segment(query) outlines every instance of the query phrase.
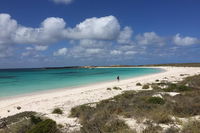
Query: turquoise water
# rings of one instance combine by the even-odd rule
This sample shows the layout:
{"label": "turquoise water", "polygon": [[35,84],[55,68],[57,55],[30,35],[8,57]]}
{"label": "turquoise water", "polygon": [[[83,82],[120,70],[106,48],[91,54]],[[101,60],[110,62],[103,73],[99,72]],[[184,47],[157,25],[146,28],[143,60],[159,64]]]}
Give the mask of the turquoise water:
{"label": "turquoise water", "polygon": [[162,69],[148,68],[97,68],[93,69],[82,68],[78,69],[20,69],[0,70],[0,97],[14,96],[24,94],[53,89],[62,88],[67,88],[90,84],[100,82],[111,81],[115,80],[118,75],[120,76],[120,79],[124,79],[132,77],[140,76],[148,74],[157,73],[163,71]]}

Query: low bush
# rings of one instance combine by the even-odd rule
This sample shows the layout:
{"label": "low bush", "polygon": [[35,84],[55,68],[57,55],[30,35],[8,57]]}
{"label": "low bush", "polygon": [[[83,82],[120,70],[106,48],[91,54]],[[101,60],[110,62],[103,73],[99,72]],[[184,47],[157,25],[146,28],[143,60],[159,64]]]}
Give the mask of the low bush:
{"label": "low bush", "polygon": [[151,112],[150,115],[151,119],[156,123],[166,124],[170,123],[174,122],[173,121],[170,116],[168,112],[161,110],[163,109],[158,110],[159,109],[156,110]]}
{"label": "low bush", "polygon": [[114,90],[123,90],[119,87],[113,87]]}
{"label": "low bush", "polygon": [[153,90],[160,90],[163,89],[156,84],[152,84],[151,87]]}
{"label": "low bush", "polygon": [[142,89],[149,89],[150,88],[148,84],[144,84],[146,85],[143,85]]}
{"label": "low bush", "polygon": [[34,126],[28,131],[26,132],[29,133],[58,133],[59,132],[57,128],[56,122],[50,119],[46,119],[48,120],[45,120],[41,122],[40,122]]}
{"label": "low bush", "polygon": [[107,90],[111,90],[111,88],[107,88]]}
{"label": "low bush", "polygon": [[183,85],[179,85],[181,86],[178,86],[177,90],[180,91],[189,91],[190,89],[191,88]]}
{"label": "low bush", "polygon": [[63,114],[63,112],[60,108],[56,108],[51,112],[54,114]]}
{"label": "low bush", "polygon": [[34,124],[36,124],[42,121],[43,120],[39,117],[37,117],[33,115],[31,115],[30,118],[31,118],[31,122]]}
{"label": "low bush", "polygon": [[165,104],[165,100],[163,98],[157,97],[150,97],[147,101],[148,103],[155,104],[162,104],[160,105]]}
{"label": "low bush", "polygon": [[142,84],[138,82],[137,84],[136,82],[136,86],[142,86]]}

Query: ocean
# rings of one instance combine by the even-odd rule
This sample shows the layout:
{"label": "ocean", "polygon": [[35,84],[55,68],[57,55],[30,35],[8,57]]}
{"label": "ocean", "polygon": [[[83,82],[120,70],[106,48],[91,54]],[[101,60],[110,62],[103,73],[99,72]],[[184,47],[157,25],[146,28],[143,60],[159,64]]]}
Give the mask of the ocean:
{"label": "ocean", "polygon": [[141,76],[143,75],[157,73],[158,73],[164,70],[157,68],[96,68],[92,69],[86,68],[66,68],[64,69],[14,69],[0,70],[0,97],[16,96],[19,95],[37,92],[42,91],[57,89],[63,88],[70,89],[70,87],[76,87],[84,85],[95,84],[93,83],[112,81],[116,80],[116,77],[119,76],[121,80],[133,77]]}

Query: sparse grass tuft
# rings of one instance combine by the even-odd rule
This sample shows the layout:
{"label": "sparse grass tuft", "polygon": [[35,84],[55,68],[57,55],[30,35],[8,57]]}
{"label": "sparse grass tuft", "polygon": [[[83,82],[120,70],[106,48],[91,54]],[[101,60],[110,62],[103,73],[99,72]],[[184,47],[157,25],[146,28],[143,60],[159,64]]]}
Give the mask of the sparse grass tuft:
{"label": "sparse grass tuft", "polygon": [[142,89],[149,89],[150,88],[149,84],[144,84],[146,85],[143,85]]}
{"label": "sparse grass tuft", "polygon": [[107,90],[111,90],[111,88],[107,88]]}
{"label": "sparse grass tuft", "polygon": [[54,114],[63,114],[63,112],[60,108],[56,108],[51,112]]}
{"label": "sparse grass tuft", "polygon": [[119,87],[113,87],[114,90],[123,90]]}
{"label": "sparse grass tuft", "polygon": [[156,104],[161,104],[161,105],[165,104],[165,100],[159,97],[150,97],[147,101],[149,102],[147,103]]}
{"label": "sparse grass tuft", "polygon": [[48,120],[45,120],[41,122],[40,122],[34,126],[28,131],[26,132],[29,133],[58,133],[59,132],[57,128],[56,122],[50,119],[46,119]]}
{"label": "sparse grass tuft", "polygon": [[137,84],[136,82],[136,86],[142,86],[142,84],[138,82]]}

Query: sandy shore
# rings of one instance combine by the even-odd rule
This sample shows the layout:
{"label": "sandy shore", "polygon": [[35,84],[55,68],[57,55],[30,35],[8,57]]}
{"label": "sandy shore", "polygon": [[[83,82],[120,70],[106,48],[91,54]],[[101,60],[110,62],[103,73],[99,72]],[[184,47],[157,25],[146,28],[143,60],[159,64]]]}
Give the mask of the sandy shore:
{"label": "sandy shore", "polygon": [[[115,81],[111,82],[100,83],[86,86],[70,89],[64,89],[51,91],[47,93],[35,94],[11,98],[1,99],[0,102],[0,118],[5,117],[19,113],[25,111],[33,111],[40,112],[46,116],[54,119],[57,123],[65,125],[65,124],[69,124],[72,126],[77,126],[77,120],[74,118],[68,118],[69,113],[71,108],[75,106],[87,103],[95,102],[112,97],[126,90],[140,90],[142,86],[136,86],[136,83],[139,82],[143,84],[148,83],[155,82],[156,79],[162,80],[166,77],[170,81],[178,81],[182,79],[186,76],[191,75],[200,74],[200,68],[186,67],[156,67],[166,70],[166,71],[160,73],[143,76],[122,80],[119,82]],[[61,108],[65,113],[62,115],[51,114],[52,110],[57,107]],[[112,91],[107,90],[108,87],[113,88],[111,87],[117,86],[122,88],[122,90],[110,90]],[[182,77],[180,74],[188,74]],[[21,108],[19,111],[17,108],[19,105]]]}

